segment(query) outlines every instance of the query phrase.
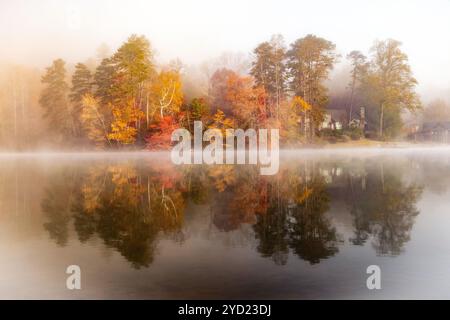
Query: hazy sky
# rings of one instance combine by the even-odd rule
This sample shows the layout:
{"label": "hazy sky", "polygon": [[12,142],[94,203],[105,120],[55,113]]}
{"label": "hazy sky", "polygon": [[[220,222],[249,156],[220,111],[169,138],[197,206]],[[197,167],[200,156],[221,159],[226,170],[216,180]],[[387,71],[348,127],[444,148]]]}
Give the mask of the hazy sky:
{"label": "hazy sky", "polygon": [[12,61],[43,66],[49,64],[54,58],[61,57],[72,63],[95,56],[97,47],[103,42],[114,49],[132,33],[145,34],[159,53],[157,57],[161,62],[179,57],[184,63],[193,64],[228,51],[250,52],[259,42],[269,39],[272,34],[283,33],[287,43],[311,33],[333,41],[343,56],[354,49],[366,52],[375,39],[393,38],[403,42],[403,49],[409,56],[413,70],[420,83],[419,91],[450,92],[450,0],[413,1],[409,0],[342,0],[338,1],[314,0],[307,1],[291,0],[228,0],[224,1],[204,0],[171,0],[149,1],[117,0],[113,1],[15,0],[0,0],[0,60]]}

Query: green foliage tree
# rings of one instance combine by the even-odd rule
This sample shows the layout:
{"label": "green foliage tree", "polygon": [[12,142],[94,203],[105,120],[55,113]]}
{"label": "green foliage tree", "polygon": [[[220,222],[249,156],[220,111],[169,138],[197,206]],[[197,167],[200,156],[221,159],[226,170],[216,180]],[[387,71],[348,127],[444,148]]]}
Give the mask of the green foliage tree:
{"label": "green foliage tree", "polygon": [[112,57],[116,73],[112,91],[115,98],[119,100],[119,102],[127,101],[130,99],[135,99],[137,105],[141,108],[146,98],[145,92],[145,82],[150,80],[155,73],[153,61],[153,53],[152,53],[149,41],[143,36],[132,35],[128,39],[116,52]]}
{"label": "green foliage tree", "polygon": [[350,100],[348,110],[348,120],[350,123],[353,119],[353,114],[356,91],[359,84],[363,78],[367,73],[368,65],[367,61],[367,57],[359,51],[352,51],[347,55],[347,59],[351,62],[351,70],[350,75],[351,77],[349,85],[351,92],[350,96]]}
{"label": "green foliage tree", "polygon": [[335,63],[337,62],[338,56],[335,52],[335,45],[331,42],[322,38],[312,35],[308,35],[305,37],[297,40],[292,44],[290,49],[287,53],[290,83],[290,88],[296,96],[302,97],[312,107],[308,114],[310,121],[310,135],[313,136],[314,132],[314,127],[323,121],[323,109],[328,101],[327,90],[323,83],[327,78]]}
{"label": "green foliage tree", "polygon": [[189,131],[190,129],[192,133],[193,131],[193,127],[194,121],[207,121],[210,116],[210,110],[209,106],[206,102],[205,99],[199,98],[195,98],[186,106],[187,112],[186,112],[188,119]]}
{"label": "green foliage tree", "polygon": [[[374,105],[378,119],[378,123],[377,128],[379,137],[391,136],[397,133],[402,124],[400,116],[403,110],[407,110],[414,111],[420,108],[420,102],[415,90],[417,83],[416,79],[413,77],[411,69],[408,63],[408,56],[400,49],[401,43],[398,41],[389,39],[384,41],[376,41],[372,49],[372,57],[368,71],[362,82],[362,86],[366,96],[370,102]],[[390,120],[389,130],[386,132],[385,128],[386,120]]]}
{"label": "green foliage tree", "polygon": [[95,97],[98,98],[101,104],[106,105],[113,102],[113,95],[112,90],[116,72],[116,67],[113,62],[112,58],[104,58],[101,63],[97,68],[94,77]]}
{"label": "green foliage tree", "polygon": [[69,97],[72,104],[72,114],[74,125],[75,135],[79,138],[82,134],[82,126],[80,117],[82,110],[82,102],[83,96],[87,95],[92,93],[93,77],[90,71],[86,65],[82,63],[77,63],[75,67],[75,71],[72,77],[72,88],[71,86]]}
{"label": "green foliage tree", "polygon": [[286,50],[283,38],[281,35],[273,35],[270,41],[263,42],[256,47],[253,52],[255,56],[250,73],[254,77],[256,87],[263,87],[268,97],[270,107],[275,106],[277,111],[275,111],[277,118],[279,113],[280,104],[285,95],[286,85],[286,73],[285,56]]}
{"label": "green foliage tree", "polygon": [[44,116],[48,122],[50,132],[53,132],[60,141],[65,138],[69,138],[73,132],[73,122],[70,113],[68,99],[69,88],[66,82],[66,75],[65,62],[61,59],[56,59],[51,66],[46,69],[46,74],[42,77],[41,81],[45,86],[42,92],[39,100],[40,104],[45,110]]}

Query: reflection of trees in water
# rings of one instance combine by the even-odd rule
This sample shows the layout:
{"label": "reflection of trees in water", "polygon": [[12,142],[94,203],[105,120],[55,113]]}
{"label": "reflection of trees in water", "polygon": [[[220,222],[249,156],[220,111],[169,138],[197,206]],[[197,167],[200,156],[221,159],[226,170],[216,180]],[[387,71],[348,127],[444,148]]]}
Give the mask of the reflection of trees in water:
{"label": "reflection of trees in water", "polygon": [[63,171],[65,172],[59,172],[59,170],[55,176],[57,178],[52,181],[50,186],[45,191],[45,197],[41,203],[41,208],[49,221],[44,224],[44,228],[49,234],[50,238],[54,240],[58,245],[63,246],[67,244],[69,236],[69,225],[71,217],[71,212],[70,207],[74,200],[76,190],[78,186],[77,184],[79,181],[76,170]]}
{"label": "reflection of trees in water", "polygon": [[404,244],[410,240],[410,232],[414,223],[414,219],[419,213],[416,207],[416,203],[422,192],[422,188],[417,185],[413,184],[408,185],[403,182],[400,171],[393,168],[387,171],[381,163],[379,169],[380,170],[370,171],[365,179],[364,188],[353,188],[351,195],[351,213],[354,219],[355,234],[350,240],[353,244],[362,245],[371,237],[373,238],[373,245],[378,254],[385,255],[396,255],[400,254],[403,248]]}
{"label": "reflection of trees in water", "polygon": [[254,224],[256,221],[256,216],[264,210],[265,201],[264,196],[265,180],[259,174],[257,167],[237,168],[225,165],[223,166],[215,166],[207,168],[211,183],[214,189],[214,194],[211,198],[211,206],[213,213],[213,223],[219,230],[226,231],[236,230],[242,224]]}
{"label": "reflection of trees in water", "polygon": [[53,228],[46,228],[61,246],[67,243],[69,223],[73,217],[74,228],[80,241],[85,242],[96,236],[102,239],[107,246],[115,248],[136,267],[147,266],[153,261],[158,235],[162,232],[175,237],[182,234],[185,201],[189,199],[196,203],[209,203],[213,212],[212,221],[220,231],[236,230],[243,224],[253,225],[259,251],[265,256],[270,256],[280,265],[287,261],[288,248],[303,259],[315,263],[335,253],[335,231],[323,214],[327,211],[329,200],[325,192],[323,179],[316,177],[303,177],[286,170],[280,177],[262,177],[256,167],[211,166],[201,167],[195,166],[185,169],[159,166],[155,168],[136,169],[132,164],[90,166],[75,179],[70,177],[58,184],[54,184],[41,204],[48,212],[48,224]]}
{"label": "reflection of trees in water", "polygon": [[91,167],[89,171],[80,178],[79,188],[75,191],[69,190],[54,184],[42,202],[42,206],[48,216],[49,222],[44,225],[52,238],[56,240],[58,244],[66,245],[68,236],[68,225],[72,216],[74,220],[74,226],[80,241],[84,242],[95,236],[101,238],[107,246],[114,248],[119,252],[137,268],[149,265],[153,260],[158,236],[161,232],[179,237],[184,213],[184,201],[177,175],[171,169],[157,171],[146,174],[138,174],[132,166],[126,165],[118,166],[107,166]]}
{"label": "reflection of trees in water", "polygon": [[270,188],[272,194],[268,197],[271,201],[268,209],[265,213],[258,216],[258,220],[254,227],[256,236],[259,241],[258,250],[263,256],[272,257],[277,264],[286,264],[289,248],[302,259],[314,264],[333,255],[338,252],[336,230],[325,215],[329,208],[329,198],[323,177],[316,175],[308,175],[304,171],[294,175],[292,171],[281,172],[277,183]]}
{"label": "reflection of trees in water", "polygon": [[312,264],[332,256],[338,252],[336,231],[324,214],[328,211],[330,200],[322,177],[318,176],[313,178],[308,187],[308,195],[304,198],[292,208],[292,219],[289,220],[289,243],[295,254]]}
{"label": "reflection of trees in water", "polygon": [[256,249],[261,255],[273,259],[276,264],[286,264],[290,252],[313,265],[338,253],[339,237],[327,214],[331,198],[343,197],[351,201],[351,213],[354,225],[354,236],[349,240],[354,244],[363,244],[372,236],[375,249],[381,254],[398,254],[409,239],[409,234],[418,211],[414,206],[422,190],[414,185],[405,185],[397,171],[366,172],[361,166],[349,183],[346,179],[354,174],[355,164],[347,167],[306,160],[289,167],[282,168],[277,176],[260,176],[258,168],[249,166],[177,166],[161,163],[144,166],[131,163],[90,165],[66,170],[64,174],[55,174],[41,204],[48,220],[44,226],[53,240],[59,245],[67,245],[70,226],[72,222],[79,241],[84,242],[94,238],[101,238],[106,245],[115,249],[137,268],[150,265],[154,258],[158,240],[162,235],[175,240],[183,240],[184,211],[188,200],[195,204],[209,205],[213,230],[225,232],[236,230],[236,238],[243,225],[254,231],[246,241],[256,241]]}

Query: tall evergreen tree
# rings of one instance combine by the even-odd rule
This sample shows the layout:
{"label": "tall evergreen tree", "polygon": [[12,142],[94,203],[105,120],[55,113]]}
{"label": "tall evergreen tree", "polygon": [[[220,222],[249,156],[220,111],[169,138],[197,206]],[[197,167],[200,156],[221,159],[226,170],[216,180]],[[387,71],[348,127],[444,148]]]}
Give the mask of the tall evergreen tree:
{"label": "tall evergreen tree", "polygon": [[[117,127],[127,122],[127,127],[132,127],[137,129],[137,135],[133,135],[133,139],[135,138],[142,142],[147,129],[146,125],[141,127],[142,114],[148,118],[150,107],[150,93],[151,81],[156,73],[154,68],[153,55],[149,41],[143,36],[132,35],[127,40],[116,52],[113,56],[111,61],[114,68],[112,84],[108,90],[112,96],[113,115],[112,128]],[[120,119],[115,116],[121,114]]]}
{"label": "tall evergreen tree", "polygon": [[268,97],[268,102],[271,113],[273,113],[273,108],[275,107],[275,113],[278,117],[280,103],[285,94],[286,76],[285,55],[286,51],[283,38],[281,35],[274,35],[270,41],[259,44],[254,50],[255,59],[251,67],[250,73],[255,79],[256,86],[263,87]]}
{"label": "tall evergreen tree", "polygon": [[45,86],[42,92],[39,100],[40,104],[45,110],[44,117],[47,119],[50,131],[54,133],[59,140],[65,139],[70,137],[73,131],[73,124],[69,109],[68,96],[69,87],[65,80],[66,76],[65,62],[61,59],[56,59],[50,67],[46,68],[46,74],[41,79],[41,81]]}
{"label": "tall evergreen tree", "polygon": [[290,83],[290,88],[296,96],[302,97],[313,108],[309,111],[310,127],[310,131],[311,137],[314,133],[314,127],[323,121],[323,109],[328,101],[327,90],[323,83],[327,78],[330,71],[333,67],[338,57],[335,52],[335,45],[331,42],[322,38],[312,35],[307,35],[306,37],[296,40],[291,46],[290,50],[287,52]]}
{"label": "tall evergreen tree", "polygon": [[128,39],[116,52],[113,56],[113,63],[115,66],[116,75],[112,92],[116,99],[120,101],[127,101],[130,99],[135,99],[137,105],[141,110],[146,100],[145,85],[155,74],[153,59],[153,53],[151,49],[149,41],[143,36],[132,35]]}
{"label": "tall evergreen tree", "polygon": [[84,63],[78,63],[75,67],[75,71],[72,77],[72,84],[71,91],[69,95],[70,100],[72,104],[72,114],[74,125],[75,135],[79,137],[82,135],[81,129],[81,122],[80,117],[82,109],[83,102],[82,100],[85,95],[92,93],[92,88],[93,84],[92,80],[92,75],[90,71]]}
{"label": "tall evergreen tree", "polygon": [[348,119],[350,123],[353,118],[353,114],[356,91],[358,86],[367,72],[368,65],[366,56],[359,51],[352,51],[347,55],[347,59],[350,60],[351,65],[351,69],[350,74],[351,77],[349,85],[350,89],[350,100],[348,110]]}
{"label": "tall evergreen tree", "polygon": [[101,104],[106,105],[113,102],[113,88],[114,80],[116,72],[116,67],[113,62],[112,58],[104,58],[99,66],[98,66],[94,75],[94,79],[95,97],[99,100]]}

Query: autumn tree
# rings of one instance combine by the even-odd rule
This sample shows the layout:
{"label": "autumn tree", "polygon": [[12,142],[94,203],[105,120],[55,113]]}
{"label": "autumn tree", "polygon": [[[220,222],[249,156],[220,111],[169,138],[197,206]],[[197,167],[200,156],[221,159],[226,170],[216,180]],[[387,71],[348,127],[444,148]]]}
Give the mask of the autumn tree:
{"label": "autumn tree", "polygon": [[230,70],[224,69],[216,71],[212,78],[211,101],[212,101],[214,110],[221,110],[227,116],[233,116],[239,125],[244,128],[249,127],[254,127],[265,121],[268,117],[266,106],[267,97],[264,88],[260,86],[256,86],[253,78],[248,76],[242,76]]}
{"label": "autumn tree", "polygon": [[[363,80],[362,87],[368,99],[375,105],[378,117],[378,133],[379,137],[384,137],[385,133],[385,121],[390,120],[392,125],[389,128],[388,135],[391,136],[395,134],[395,129],[401,126],[400,114],[404,110],[414,111],[420,107],[420,102],[415,90],[417,83],[416,79],[413,77],[411,69],[408,63],[408,56],[400,49],[401,43],[398,41],[389,39],[384,41],[376,41],[371,50],[372,57],[367,75]],[[391,119],[385,119],[388,115]]]}
{"label": "autumn tree", "polygon": [[336,62],[338,57],[335,51],[335,45],[331,42],[322,38],[312,35],[308,35],[305,37],[297,40],[291,45],[287,55],[287,64],[290,81],[290,88],[296,96],[302,97],[312,108],[308,113],[310,120],[310,135],[313,136],[314,132],[314,127],[320,124],[323,119],[323,109],[328,102],[327,90],[323,83],[327,78],[330,71]]}
{"label": "autumn tree", "polygon": [[138,130],[137,129],[137,124],[139,120],[143,118],[144,114],[141,110],[137,108],[134,100],[131,99],[123,105],[112,105],[111,108],[112,108],[113,120],[111,124],[111,133],[108,134],[108,139],[116,141],[119,145],[127,145],[135,143]]}
{"label": "autumn tree", "polygon": [[223,68],[215,71],[210,80],[210,86],[208,94],[209,98],[212,108],[212,112],[215,113],[219,109],[223,111],[227,115],[231,114],[231,106],[226,96],[226,88],[228,84],[228,80],[230,76],[236,74],[235,72],[229,69]]}
{"label": "autumn tree", "polygon": [[[267,94],[268,100],[268,106],[271,108],[270,113],[275,113],[278,118],[281,100],[284,98],[286,86],[286,75],[285,56],[286,50],[283,38],[281,35],[274,35],[271,39],[258,45],[253,51],[255,58],[252,64],[250,74],[254,77],[256,86],[263,87]],[[276,110],[272,110],[274,105]]]}
{"label": "autumn tree", "polygon": [[143,110],[148,110],[149,102],[149,94],[148,87],[155,74],[153,58],[153,53],[149,41],[143,36],[131,35],[113,55],[111,58],[105,58],[97,69],[94,77],[95,83],[95,95],[101,104],[108,106],[111,110],[113,117],[111,124],[111,128],[110,139],[117,141],[121,144],[127,144],[135,142],[140,130]]}
{"label": "autumn tree", "polygon": [[74,125],[74,134],[78,137],[80,137],[82,133],[82,126],[80,116],[81,116],[83,100],[83,96],[87,95],[92,93],[93,79],[92,75],[90,71],[86,65],[82,63],[78,63],[75,67],[75,71],[72,77],[72,85],[70,89],[69,97],[72,104],[72,109],[71,107],[73,121]]}
{"label": "autumn tree", "polygon": [[306,129],[307,129],[305,121],[308,113],[312,110],[312,106],[308,103],[300,96],[294,96],[291,102],[291,104],[296,114],[298,114],[302,115],[302,119],[303,123],[302,122],[302,127],[304,131],[305,138],[307,134]]}
{"label": "autumn tree", "polygon": [[[183,102],[183,96],[180,72],[174,69],[168,69],[164,70],[161,70],[152,83],[150,87],[150,99],[152,110],[151,115],[153,116],[156,112],[161,119],[166,115],[178,113]],[[149,120],[150,113],[147,112],[147,123]]]}
{"label": "autumn tree", "polygon": [[145,91],[146,83],[150,80],[154,73],[153,53],[149,41],[143,36],[132,35],[127,40],[116,52],[112,58],[115,68],[115,78],[113,84],[112,91],[115,98],[115,102],[123,102],[132,99],[135,101],[136,107],[142,110],[147,101],[147,96]]}
{"label": "autumn tree", "polygon": [[181,120],[176,118],[173,116],[168,115],[161,118],[155,123],[150,125],[150,134],[146,140],[147,144],[147,148],[151,150],[166,150],[173,144],[171,138],[173,131],[180,127]]}
{"label": "autumn tree", "polygon": [[240,76],[234,73],[229,75],[225,90],[225,97],[227,105],[231,106],[232,115],[233,115],[241,128],[253,128],[257,127],[267,119],[267,114],[265,105],[266,99],[266,94],[264,88],[255,86],[252,78],[247,76]]}
{"label": "autumn tree", "polygon": [[211,123],[208,125],[208,129],[216,129],[220,130],[223,135],[225,136],[227,128],[228,129],[232,129],[235,125],[233,119],[226,117],[226,116],[223,111],[219,110],[213,115]]}
{"label": "autumn tree", "polygon": [[111,121],[111,117],[109,114],[109,108],[108,108],[100,103],[97,98],[96,98],[90,94],[85,94],[82,98],[82,107],[80,116],[81,126],[83,133],[87,136],[90,141],[92,141],[96,148],[102,149],[106,146],[111,144],[108,136],[110,131]]}
{"label": "autumn tree", "polygon": [[46,72],[41,81],[45,87],[42,91],[39,102],[42,107],[45,111],[44,116],[47,120],[49,125],[49,130],[55,134],[60,141],[65,138],[69,138],[73,132],[73,122],[70,114],[68,98],[69,87],[66,81],[66,75],[65,62],[61,59],[56,59],[50,67],[46,68]]}
{"label": "autumn tree", "polygon": [[210,107],[207,103],[207,101],[203,98],[194,98],[190,103],[185,106],[186,116],[188,124],[189,129],[193,132],[194,125],[194,121],[201,121],[205,122],[209,121],[210,113]]}

